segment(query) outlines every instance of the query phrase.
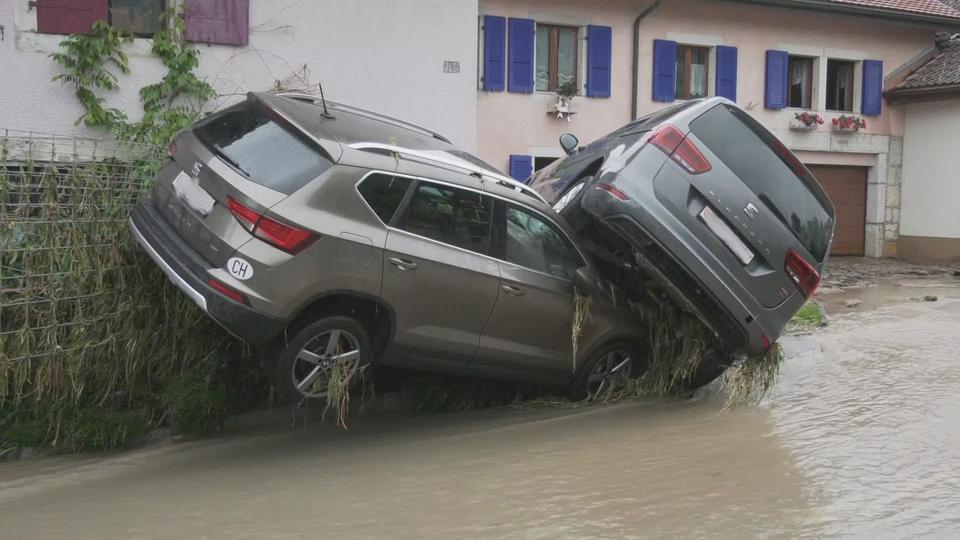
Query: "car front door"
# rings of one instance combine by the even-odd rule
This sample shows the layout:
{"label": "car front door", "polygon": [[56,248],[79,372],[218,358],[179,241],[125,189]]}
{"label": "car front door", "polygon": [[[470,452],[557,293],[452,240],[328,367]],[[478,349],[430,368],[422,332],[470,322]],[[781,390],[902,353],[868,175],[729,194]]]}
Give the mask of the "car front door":
{"label": "car front door", "polygon": [[381,297],[394,310],[395,328],[393,340],[386,361],[411,364],[417,367],[456,372],[464,371],[477,350],[481,332],[495,304],[500,283],[498,262],[491,258],[493,200],[479,192],[435,182],[420,180],[416,185],[408,201],[388,233],[385,250]]}
{"label": "car front door", "polygon": [[477,355],[471,366],[471,372],[484,372],[529,377],[573,368],[571,329],[573,313],[573,281],[576,270],[584,264],[583,259],[563,232],[543,214],[509,203],[497,201],[497,253],[501,275],[500,294],[489,321],[484,329]]}

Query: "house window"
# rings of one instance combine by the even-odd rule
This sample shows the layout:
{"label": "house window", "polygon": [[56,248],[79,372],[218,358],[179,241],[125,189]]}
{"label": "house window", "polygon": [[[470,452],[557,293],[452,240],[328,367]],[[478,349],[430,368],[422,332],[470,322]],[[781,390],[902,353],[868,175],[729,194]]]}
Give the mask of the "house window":
{"label": "house window", "polygon": [[709,60],[709,48],[683,45],[678,45],[676,61],[676,99],[693,99],[706,97],[708,92]]}
{"label": "house window", "polygon": [[536,35],[536,91],[555,91],[562,86],[571,85],[577,88],[578,56],[578,28],[572,27],[537,24]]}
{"label": "house window", "polygon": [[534,156],[534,171],[538,171],[546,167],[559,159],[555,157],[548,157]]}
{"label": "house window", "polygon": [[109,0],[109,21],[111,26],[138,36],[151,36],[156,32],[161,29],[162,17],[165,7],[165,0]]}
{"label": "house window", "polygon": [[789,65],[788,106],[796,108],[811,109],[813,87],[813,71],[814,63],[813,58],[789,56]]}
{"label": "house window", "polygon": [[827,65],[827,79],[826,102],[826,109],[834,111],[853,111],[854,85],[854,78],[855,62],[829,59]]}

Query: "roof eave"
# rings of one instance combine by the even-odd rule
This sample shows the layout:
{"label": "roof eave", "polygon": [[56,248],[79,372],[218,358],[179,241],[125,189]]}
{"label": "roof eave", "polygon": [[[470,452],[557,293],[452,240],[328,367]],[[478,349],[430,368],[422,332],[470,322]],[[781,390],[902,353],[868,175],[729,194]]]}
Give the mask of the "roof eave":
{"label": "roof eave", "polygon": [[938,101],[950,99],[960,98],[960,84],[930,86],[910,88],[897,88],[884,93],[884,97],[891,104],[913,103],[918,102]]}
{"label": "roof eave", "polygon": [[848,4],[840,4],[827,0],[732,0],[734,1],[775,6],[795,9],[812,10],[820,12],[831,12],[856,16],[884,19],[896,22],[904,22],[947,29],[960,29],[960,18],[956,18],[934,15]]}

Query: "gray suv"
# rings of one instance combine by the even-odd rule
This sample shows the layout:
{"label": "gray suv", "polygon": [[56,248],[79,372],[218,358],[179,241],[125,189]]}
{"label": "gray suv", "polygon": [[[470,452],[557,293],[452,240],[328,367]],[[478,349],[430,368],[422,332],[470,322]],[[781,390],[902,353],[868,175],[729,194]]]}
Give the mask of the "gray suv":
{"label": "gray suv", "polygon": [[[509,178],[429,130],[382,115],[297,94],[250,94],[245,101],[209,117],[177,136],[150,198],[135,209],[128,224],[136,241],[176,285],[219,324],[239,338],[269,345],[267,358],[279,396],[289,401],[325,396],[332,370],[338,366],[355,374],[372,363],[567,385],[574,399],[600,393],[614,376],[643,370],[640,322],[598,294],[598,276],[566,225],[534,190]],[[572,338],[575,287],[595,297],[575,345]]]}
{"label": "gray suv", "polygon": [[[809,170],[773,135],[746,112],[724,98],[686,101],[635,121],[585,147],[577,149],[575,137],[566,134],[560,141],[569,156],[536,173],[527,183],[547,200],[583,241],[600,274],[608,277],[630,297],[667,296],[704,321],[714,332],[724,353],[762,353],[780,336],[786,324],[816,290],[830,251],[835,224],[834,206]],[[721,373],[722,367],[701,375],[701,383]]]}

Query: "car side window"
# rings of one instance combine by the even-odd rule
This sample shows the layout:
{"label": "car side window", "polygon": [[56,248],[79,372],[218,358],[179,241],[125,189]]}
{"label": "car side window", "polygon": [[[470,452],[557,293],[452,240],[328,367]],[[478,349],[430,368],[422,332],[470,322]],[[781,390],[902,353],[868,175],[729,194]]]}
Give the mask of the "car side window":
{"label": "car side window", "polygon": [[408,178],[378,173],[369,176],[360,183],[358,190],[363,198],[376,214],[385,224],[389,224],[400,205],[412,181]]}
{"label": "car side window", "polygon": [[491,198],[472,191],[429,182],[419,181],[404,214],[396,227],[411,233],[464,249],[483,254],[489,254],[492,223],[492,202]]}
{"label": "car side window", "polygon": [[578,253],[565,236],[544,218],[536,214],[510,205],[506,212],[506,223],[504,239],[504,260],[523,267],[552,275],[558,278],[572,280],[577,270],[584,264]]}

